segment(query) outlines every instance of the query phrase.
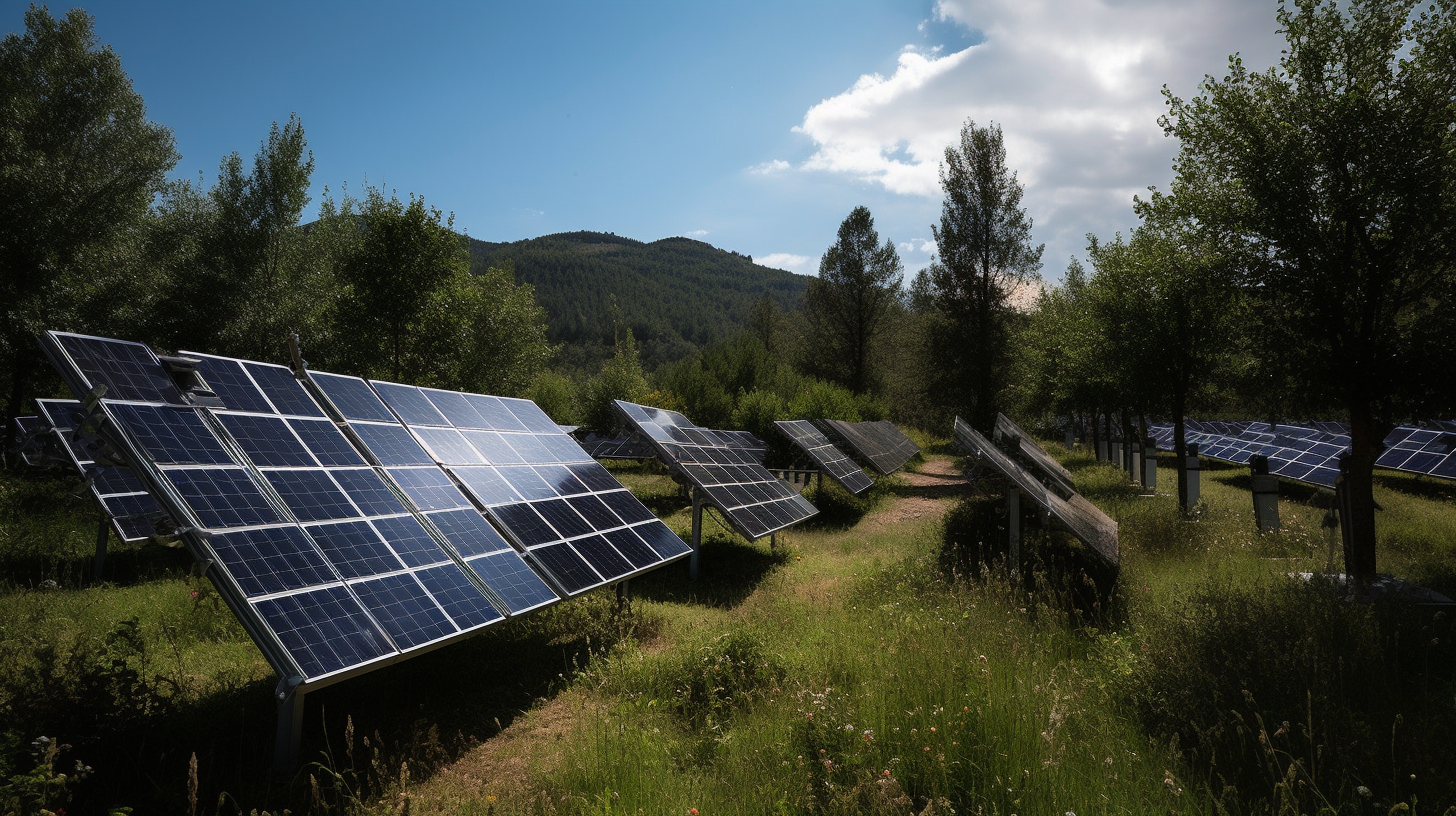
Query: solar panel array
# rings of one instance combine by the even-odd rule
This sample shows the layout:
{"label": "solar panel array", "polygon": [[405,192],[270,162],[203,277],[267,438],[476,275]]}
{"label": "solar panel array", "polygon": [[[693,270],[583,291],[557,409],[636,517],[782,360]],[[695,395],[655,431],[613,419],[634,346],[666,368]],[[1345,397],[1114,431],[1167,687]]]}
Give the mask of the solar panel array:
{"label": "solar panel array", "polygon": [[1034,503],[1046,509],[1060,525],[1110,563],[1116,565],[1119,560],[1118,525],[1098,508],[1075,491],[1065,498],[1050,490],[1033,474],[957,416],[954,425],[954,432],[958,443],[967,454],[1013,482]]}
{"label": "solar panel array", "polygon": [[1071,474],[1055,459],[1045,452],[1037,441],[1028,434],[1018,425],[1003,414],[998,412],[994,432],[998,443],[1006,444],[1006,440],[1014,440],[1021,455],[1041,477],[1044,482],[1055,483],[1063,495],[1077,492]]}
{"label": "solar panel array", "polygon": [[748,448],[731,446],[716,432],[696,426],[680,413],[617,400],[614,405],[621,417],[638,433],[651,440],[661,461],[686,479],[714,506],[718,507],[737,530],[752,541],[816,515],[817,510],[795,490],[774,477],[756,459]]}
{"label": "solar panel array", "polygon": [[873,487],[873,480],[851,459],[807,420],[777,421],[773,423],[813,460],[823,472],[827,474],[852,494],[858,495]]}
{"label": "solar panel array", "polygon": [[882,475],[889,475],[902,467],[919,452],[919,448],[891,422],[885,420],[869,422],[851,422],[836,420],[820,420],[819,424],[830,436],[841,440],[855,453],[867,461]]}
{"label": "solar panel array", "polygon": [[[1185,441],[1199,444],[1199,455],[1236,464],[1247,464],[1256,454],[1268,457],[1270,475],[1333,489],[1339,471],[1339,457],[1349,450],[1349,436],[1329,432],[1318,427],[1257,422],[1201,422],[1187,419],[1185,426]],[[1173,426],[1155,425],[1149,429],[1160,450],[1173,450]]]}
{"label": "solar panel array", "polygon": [[100,463],[95,459],[99,455],[104,456],[95,437],[78,437],[75,432],[87,418],[81,403],[73,400],[36,399],[40,415],[36,419],[49,428],[53,444],[86,480],[88,490],[104,512],[119,538],[127,542],[141,541],[160,533],[170,533],[177,526],[136,477],[126,468]]}
{"label": "solar panel array", "polygon": [[[282,366],[204,355],[192,355],[209,391],[189,391],[206,399],[193,405],[149,348],[140,344],[50,331],[42,342],[74,392],[96,398],[101,436],[130,463],[139,491],[99,493],[103,501],[144,494],[182,524],[182,537],[281,676],[315,687],[457,639],[506,618],[557,601],[558,595],[489,522],[460,486],[362,379],[313,374],[331,390],[323,404],[339,412],[333,418],[303,383]],[[579,492],[612,511],[625,489],[594,463],[530,402],[496,400],[517,427],[512,442],[578,481]],[[655,518],[618,522],[602,536],[614,546],[625,532],[639,543],[655,521],[684,555],[689,549]],[[75,427],[76,403],[42,403],[54,427]],[[415,399],[429,405],[495,398],[414,389]],[[463,433],[442,418],[427,438]],[[672,560],[653,550],[652,567]]]}
{"label": "solar panel array", "polygon": [[382,429],[397,415],[392,425],[405,435],[390,441],[384,452],[399,466],[424,464],[444,469],[566,595],[575,595],[656,567],[689,553],[689,547],[529,400],[469,394],[311,372],[309,376],[352,427],[382,438]]}

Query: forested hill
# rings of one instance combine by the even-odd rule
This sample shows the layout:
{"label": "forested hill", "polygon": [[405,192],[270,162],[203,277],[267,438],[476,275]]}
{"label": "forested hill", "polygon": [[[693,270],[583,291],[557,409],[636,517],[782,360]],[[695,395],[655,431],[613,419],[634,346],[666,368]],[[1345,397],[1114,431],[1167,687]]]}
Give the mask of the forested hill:
{"label": "forested hill", "polygon": [[784,310],[797,309],[809,277],[756,265],[751,258],[687,238],[668,238],[648,243],[604,233],[572,232],[507,243],[470,240],[472,270],[481,270],[508,260],[513,262],[518,281],[534,284],[538,301],[548,313],[550,342],[563,344],[563,362],[587,364],[610,350],[613,334],[613,302],[620,320],[631,328],[640,344],[644,363],[650,366],[684,357],[695,349],[729,337],[747,326],[752,307],[766,293]]}

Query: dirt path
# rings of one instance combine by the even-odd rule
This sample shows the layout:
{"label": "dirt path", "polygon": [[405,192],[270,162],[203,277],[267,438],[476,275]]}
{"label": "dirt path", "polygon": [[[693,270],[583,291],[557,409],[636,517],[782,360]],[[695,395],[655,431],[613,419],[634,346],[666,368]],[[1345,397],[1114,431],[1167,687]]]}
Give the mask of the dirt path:
{"label": "dirt path", "polygon": [[936,519],[944,515],[950,505],[947,499],[964,493],[967,482],[950,457],[934,456],[926,459],[916,471],[903,471],[899,476],[905,488],[882,509],[866,517],[860,524],[872,531],[910,521],[928,517]]}

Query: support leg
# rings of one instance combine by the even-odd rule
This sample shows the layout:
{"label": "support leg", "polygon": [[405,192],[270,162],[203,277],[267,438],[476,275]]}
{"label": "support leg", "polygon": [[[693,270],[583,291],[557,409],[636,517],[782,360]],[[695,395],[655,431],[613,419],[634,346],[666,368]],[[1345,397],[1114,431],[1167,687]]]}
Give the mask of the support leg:
{"label": "support leg", "polygon": [[102,513],[99,520],[93,568],[95,579],[100,580],[102,576],[105,562],[110,531],[109,521],[106,514]]}
{"label": "support leg", "polygon": [[697,490],[694,490],[692,512],[691,553],[689,557],[689,581],[696,581],[698,577],[700,552],[703,505]]}
{"label": "support leg", "polygon": [[276,696],[278,700],[278,720],[275,747],[274,770],[279,773],[290,773],[298,764],[305,706],[305,693],[296,687],[297,678],[293,678],[295,684],[290,685],[288,680],[280,681]]}
{"label": "support leg", "polygon": [[1008,490],[1007,498],[1009,544],[1008,564],[1012,579],[1018,578],[1019,570],[1021,527],[1020,500],[1020,489],[1013,488]]}

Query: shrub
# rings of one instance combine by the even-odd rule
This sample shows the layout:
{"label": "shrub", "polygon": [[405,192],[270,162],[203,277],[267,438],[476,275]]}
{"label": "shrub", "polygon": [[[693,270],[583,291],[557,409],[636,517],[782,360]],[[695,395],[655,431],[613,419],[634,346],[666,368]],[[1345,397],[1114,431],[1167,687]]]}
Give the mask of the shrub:
{"label": "shrub", "polygon": [[1418,609],[1373,606],[1345,601],[1329,583],[1280,580],[1270,584],[1242,586],[1223,581],[1207,583],[1177,603],[1147,613],[1134,647],[1116,652],[1122,696],[1155,739],[1172,740],[1206,776],[1213,789],[1233,784],[1247,801],[1254,791],[1267,790],[1270,800],[1282,800],[1293,792],[1332,798],[1363,785],[1388,802],[1415,796],[1438,811],[1456,802],[1456,713],[1451,706],[1456,660],[1450,620]]}

